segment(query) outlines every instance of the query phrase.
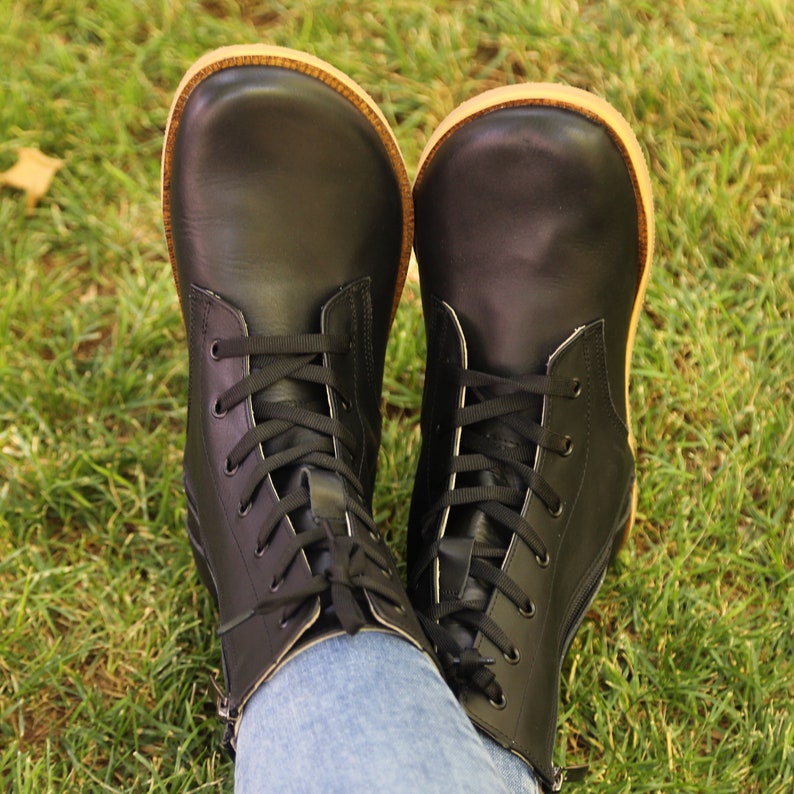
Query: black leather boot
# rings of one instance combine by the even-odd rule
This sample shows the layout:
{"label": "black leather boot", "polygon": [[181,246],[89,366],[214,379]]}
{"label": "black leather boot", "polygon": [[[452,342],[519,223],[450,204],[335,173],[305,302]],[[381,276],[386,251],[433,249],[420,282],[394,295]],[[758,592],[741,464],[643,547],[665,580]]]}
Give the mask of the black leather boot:
{"label": "black leather boot", "polygon": [[409,532],[409,592],[458,697],[475,724],[530,765],[550,790],[559,790],[563,774],[553,763],[561,666],[570,643],[631,524],[635,501],[634,463],[628,416],[627,384],[629,361],[652,255],[653,215],[649,175],[639,145],[624,119],[603,101],[583,91],[548,85],[525,85],[491,91],[458,108],[440,127],[424,151],[415,186],[416,246],[428,338],[428,362],[422,414],[423,444],[412,505]]}
{"label": "black leather boot", "polygon": [[190,374],[184,475],[188,533],[201,577],[219,605],[225,691],[218,708],[228,722],[226,740],[233,751],[236,722],[253,691],[300,651],[326,637],[365,630],[391,632],[424,649],[426,642],[389,553],[372,521],[371,503],[380,435],[380,400],[386,340],[410,256],[413,214],[410,187],[394,136],[373,101],[347,77],[316,58],[280,48],[254,46],[219,49],[198,61],[182,80],[171,110],[163,149],[162,196],[167,242],[187,331]]}

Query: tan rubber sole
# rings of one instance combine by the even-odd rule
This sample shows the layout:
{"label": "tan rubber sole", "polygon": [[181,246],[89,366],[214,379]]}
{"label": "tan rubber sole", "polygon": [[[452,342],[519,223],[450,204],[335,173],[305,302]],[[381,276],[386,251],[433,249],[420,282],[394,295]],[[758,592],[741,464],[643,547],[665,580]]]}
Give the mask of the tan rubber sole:
{"label": "tan rubber sole", "polygon": [[177,89],[169,113],[164,139],[161,166],[161,199],[166,241],[175,283],[179,289],[171,227],[170,204],[170,188],[172,160],[175,139],[183,110],[194,88],[207,77],[224,69],[242,66],[270,66],[292,70],[321,81],[345,98],[365,116],[377,131],[388,153],[398,180],[403,210],[403,232],[398,277],[391,317],[392,321],[401,295],[410,259],[413,239],[413,206],[411,185],[397,140],[387,120],[373,99],[349,77],[331,65],[314,56],[287,48],[258,44],[221,47],[202,56],[188,69]]}
{"label": "tan rubber sole", "polygon": [[[636,136],[626,120],[612,105],[594,94],[569,86],[547,83],[528,83],[497,88],[485,92],[461,104],[444,119],[429,140],[420,158],[414,189],[421,185],[428,164],[449,136],[462,126],[487,113],[504,108],[528,105],[554,107],[572,110],[591,119],[605,128],[619,149],[629,170],[637,201],[638,214],[640,275],[627,338],[625,382],[626,386],[625,401],[631,451],[636,452],[636,441],[631,427],[629,393],[630,363],[636,337],[636,331],[650,274],[654,245],[654,214],[651,182],[646,160]],[[637,486],[633,489],[631,513],[618,547],[624,543],[635,520],[637,504]]]}

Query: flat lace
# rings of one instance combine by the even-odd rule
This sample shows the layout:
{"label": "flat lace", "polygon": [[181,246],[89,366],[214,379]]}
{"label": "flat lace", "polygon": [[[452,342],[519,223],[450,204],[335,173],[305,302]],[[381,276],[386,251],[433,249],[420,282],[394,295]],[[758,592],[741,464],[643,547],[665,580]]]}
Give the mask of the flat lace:
{"label": "flat lace", "polygon": [[[532,465],[538,446],[565,456],[572,450],[572,440],[525,418],[527,413],[536,410],[538,396],[576,398],[582,385],[576,380],[537,375],[508,378],[449,365],[448,378],[457,385],[467,388],[466,405],[454,411],[452,431],[461,430],[459,453],[451,458],[448,474],[492,472],[503,480],[505,471],[512,472],[511,484],[453,487],[443,493],[422,519],[423,536],[431,530],[440,513],[448,509],[466,506],[478,509],[496,524],[508,529],[510,537],[517,536],[532,552],[539,566],[546,567],[550,561],[548,550],[542,538],[520,513],[530,491],[540,498],[552,515],[559,516],[563,508],[560,498]],[[462,646],[449,627],[452,621],[486,637],[513,663],[518,660],[519,651],[504,630],[485,612],[494,589],[503,593],[526,618],[535,615],[535,606],[530,596],[501,568],[510,544],[503,545],[481,542],[473,542],[468,576],[486,586],[487,596],[476,598],[447,598],[418,614],[423,627],[436,646],[442,663],[451,679],[459,685],[475,685],[497,705],[503,701],[502,689],[489,667],[495,659],[481,656],[474,648]],[[438,540],[427,548],[418,561],[414,577],[419,578],[438,558],[442,542]],[[494,427],[507,427],[511,430],[498,439]],[[509,442],[505,437],[523,439]]]}
{"label": "flat lace", "polygon": [[[353,634],[367,623],[355,592],[362,589],[378,594],[401,609],[399,593],[384,573],[390,572],[389,561],[379,546],[379,534],[365,503],[364,489],[354,471],[337,453],[337,443],[355,457],[358,451],[356,438],[340,420],[307,405],[267,400],[265,390],[285,379],[324,386],[337,392],[343,408],[351,405],[344,383],[324,362],[323,355],[345,355],[350,349],[349,337],[338,334],[301,334],[277,336],[247,336],[214,341],[211,351],[212,358],[255,357],[260,366],[218,397],[212,409],[218,418],[239,403],[256,395],[256,424],[245,433],[226,456],[225,472],[234,476],[240,464],[261,445],[299,427],[309,431],[303,439],[259,460],[242,489],[238,509],[242,517],[248,513],[265,479],[281,469],[306,465],[336,473],[345,483],[345,509],[369,530],[353,538],[325,520],[310,530],[296,532],[277,561],[267,597],[251,609],[222,624],[218,633],[223,636],[255,615],[284,610],[280,624],[285,627],[307,600],[328,593],[335,613],[344,630]],[[268,549],[271,536],[285,517],[310,505],[310,491],[302,484],[278,498],[260,527],[254,554],[261,557]],[[329,552],[330,563],[325,570],[315,572],[302,586],[283,592],[285,577],[297,558],[308,550]]]}

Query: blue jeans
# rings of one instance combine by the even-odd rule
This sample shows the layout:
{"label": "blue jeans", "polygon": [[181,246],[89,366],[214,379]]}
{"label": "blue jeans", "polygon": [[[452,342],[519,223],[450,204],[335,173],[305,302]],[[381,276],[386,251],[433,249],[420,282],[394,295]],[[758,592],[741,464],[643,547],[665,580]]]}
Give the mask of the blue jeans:
{"label": "blue jeans", "polygon": [[505,794],[516,791],[537,794],[541,791],[529,768],[515,756],[475,730],[435,667],[421,652],[404,640],[379,632],[362,632],[355,636],[341,636],[321,642],[287,663],[269,682],[260,687],[246,706],[239,728],[235,772],[235,794],[291,794],[367,792],[395,792]]}

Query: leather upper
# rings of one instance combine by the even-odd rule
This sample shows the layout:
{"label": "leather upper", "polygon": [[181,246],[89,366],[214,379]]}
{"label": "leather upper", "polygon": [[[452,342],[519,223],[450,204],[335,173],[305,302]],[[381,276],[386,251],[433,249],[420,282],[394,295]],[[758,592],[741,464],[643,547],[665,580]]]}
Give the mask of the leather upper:
{"label": "leather upper", "polygon": [[341,286],[372,274],[373,306],[382,313],[373,329],[375,351],[385,348],[401,250],[404,219],[399,182],[378,131],[350,101],[319,80],[286,68],[253,65],[227,68],[210,75],[193,89],[180,118],[175,138],[170,196],[171,218],[183,314],[188,319],[188,290],[180,285],[196,284],[222,295],[243,313],[251,334],[281,334],[319,329],[319,308]]}
{"label": "leather upper", "polygon": [[[229,62],[218,62],[186,88],[168,128],[164,162],[164,198],[166,229],[188,335],[190,376],[184,481],[188,505],[188,532],[201,577],[219,604],[226,695],[221,710],[234,721],[253,691],[295,653],[322,638],[345,631],[380,630],[398,634],[424,650],[428,648],[384,542],[372,524],[371,504],[380,435],[380,399],[386,343],[393,309],[407,268],[406,241],[412,222],[404,165],[372,118],[368,100],[348,85],[342,90],[314,63],[295,57],[292,68],[271,65],[266,55],[236,59],[233,52]],[[322,354],[281,355],[296,345]],[[291,375],[260,382],[283,366]],[[300,603],[289,603],[289,593],[309,593]]]}
{"label": "leather upper", "polygon": [[[422,446],[409,523],[409,593],[418,611],[441,627],[461,647],[455,659],[441,653],[450,682],[473,722],[532,766],[550,790],[560,785],[560,770],[553,765],[560,672],[564,656],[631,518],[635,466],[628,439],[625,376],[631,321],[639,295],[643,264],[637,237],[641,210],[625,158],[604,124],[567,108],[533,105],[529,102],[484,112],[453,129],[421,168],[415,189],[416,243],[428,340],[428,360],[422,411]],[[559,384],[578,384],[569,393],[539,390],[508,418],[486,416],[467,430],[456,423],[481,400],[507,398],[537,375]],[[542,560],[526,541],[508,530],[493,494],[519,492],[524,499],[510,508],[527,537],[548,554]],[[518,466],[497,460],[474,467],[478,454],[497,448],[505,460],[529,458],[534,486]],[[479,612],[496,623],[510,647],[501,649],[471,617]],[[468,389],[449,372],[488,373],[495,386]],[[455,501],[466,494],[488,494],[486,502]],[[502,695],[496,701],[483,691],[486,686]],[[477,660],[477,675],[463,669]],[[447,616],[447,606],[457,602],[459,610]]]}
{"label": "leather upper", "polygon": [[542,372],[553,351],[566,339],[574,327],[604,317],[611,386],[623,417],[624,365],[629,322],[640,278],[637,207],[633,185],[621,153],[603,126],[568,109],[524,106],[500,109],[474,119],[455,131],[427,164],[415,194],[416,244],[424,303],[435,295],[454,307],[466,337],[470,367],[502,373]]}
{"label": "leather upper", "polygon": [[[354,496],[336,475],[307,466],[286,469],[277,488],[273,476],[266,479],[245,515],[240,514],[240,489],[264,456],[259,449],[244,459],[232,476],[227,473],[225,463],[231,448],[255,423],[250,401],[242,402],[219,417],[212,411],[216,397],[248,374],[248,361],[242,358],[214,359],[212,352],[214,340],[246,335],[244,315],[221,298],[194,285],[190,287],[190,394],[183,480],[188,502],[190,539],[199,560],[199,569],[219,605],[221,625],[249,612],[271,596],[275,582],[282,593],[297,589],[311,578],[312,567],[324,570],[331,562],[314,560],[314,566],[301,554],[280,583],[273,571],[297,532],[310,528],[321,518],[341,523],[343,534],[368,537],[368,529],[346,511],[344,496]],[[345,378],[350,367],[355,390],[350,396],[351,410],[345,411],[334,397],[328,414],[340,419],[358,440],[358,455],[341,450],[339,458],[355,469],[366,489],[362,506],[369,511],[379,433],[378,384],[373,382],[372,352],[365,327],[371,316],[369,282],[365,279],[341,290],[322,310],[323,327],[329,331],[343,329],[355,343],[343,366],[336,369]],[[310,598],[298,612],[282,609],[252,617],[222,636],[223,662],[231,709],[240,709],[258,683],[270,676],[310,628],[321,634],[342,633],[337,622],[321,619],[320,601]],[[300,486],[308,475],[310,479],[311,507],[281,521],[269,538],[267,554],[256,555],[261,527],[279,497]],[[367,595],[373,622],[416,641],[422,635],[406,600],[400,611],[376,594]],[[389,555],[382,555],[393,582],[400,581]]]}

